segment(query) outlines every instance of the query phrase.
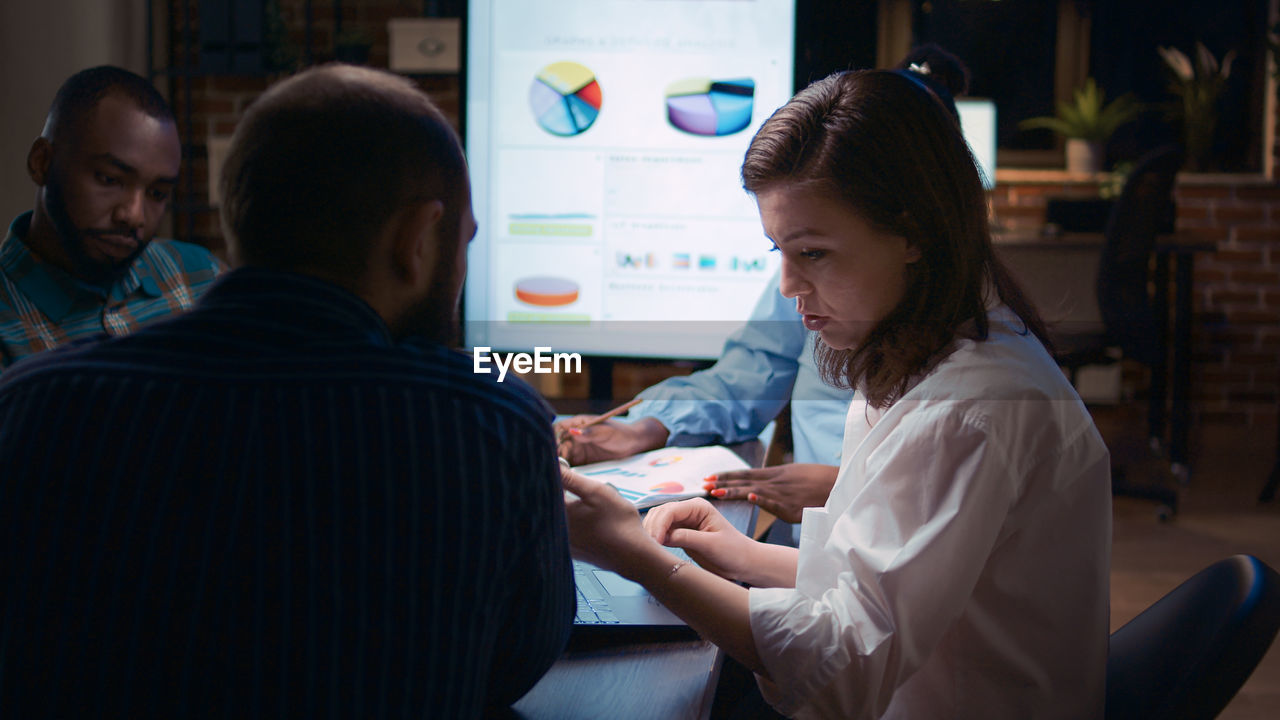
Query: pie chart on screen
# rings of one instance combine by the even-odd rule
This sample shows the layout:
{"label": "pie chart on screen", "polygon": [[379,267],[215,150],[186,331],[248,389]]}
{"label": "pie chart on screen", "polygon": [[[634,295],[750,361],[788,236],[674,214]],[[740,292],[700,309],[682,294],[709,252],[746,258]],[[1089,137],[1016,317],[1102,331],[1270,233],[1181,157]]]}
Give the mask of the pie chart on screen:
{"label": "pie chart on screen", "polygon": [[517,299],[529,305],[544,307],[556,307],[570,305],[578,299],[579,293],[579,285],[571,279],[551,276],[533,276],[518,280],[515,286],[515,294]]}
{"label": "pie chart on screen", "polygon": [[544,66],[536,75],[529,92],[530,107],[539,126],[551,134],[564,137],[575,136],[587,130],[597,120],[602,104],[602,90],[592,71],[583,65],[568,60]]}
{"label": "pie chart on screen", "polygon": [[753,109],[754,83],[753,79],[713,80],[706,78],[687,78],[668,85],[665,91],[668,122],[674,127],[689,134],[705,136],[723,136],[740,132],[750,124]]}

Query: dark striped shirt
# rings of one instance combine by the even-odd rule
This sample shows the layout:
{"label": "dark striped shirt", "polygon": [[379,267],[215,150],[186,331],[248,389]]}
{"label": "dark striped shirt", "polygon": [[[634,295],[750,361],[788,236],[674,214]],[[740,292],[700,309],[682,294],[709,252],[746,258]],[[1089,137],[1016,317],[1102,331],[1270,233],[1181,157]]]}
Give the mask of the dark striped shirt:
{"label": "dark striped shirt", "polygon": [[22,362],[0,380],[0,717],[471,717],[519,698],[545,671],[564,648],[574,609],[574,595],[549,408],[526,384],[474,374],[469,358],[437,345],[392,342],[384,323],[367,305],[341,288],[304,276],[246,268],[224,276],[191,311],[122,337],[67,346]]}
{"label": "dark striped shirt", "polygon": [[153,239],[109,291],[84,284],[61,269],[39,260],[21,240],[27,235],[32,214],[29,210],[15,219],[0,246],[0,371],[18,360],[80,338],[103,334],[124,335],[151,321],[189,309],[215,278],[223,266],[202,246],[171,240]]}

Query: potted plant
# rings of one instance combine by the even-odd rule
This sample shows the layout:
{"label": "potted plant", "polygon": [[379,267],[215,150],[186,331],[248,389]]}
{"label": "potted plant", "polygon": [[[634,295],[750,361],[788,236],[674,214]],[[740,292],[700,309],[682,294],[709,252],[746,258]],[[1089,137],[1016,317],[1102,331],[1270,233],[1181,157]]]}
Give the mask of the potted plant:
{"label": "potted plant", "polygon": [[1180,99],[1170,114],[1173,118],[1181,121],[1188,169],[1192,171],[1206,170],[1211,156],[1217,119],[1217,101],[1226,84],[1235,54],[1234,49],[1224,55],[1221,64],[1202,43],[1196,42],[1196,65],[1183,53],[1175,48],[1158,47],[1158,51],[1171,72],[1170,91]]}
{"label": "potted plant", "polygon": [[1141,106],[1128,93],[1106,104],[1105,94],[1093,78],[1088,78],[1084,87],[1074,90],[1072,102],[1058,102],[1056,116],[1042,116],[1027,119],[1018,124],[1020,129],[1046,128],[1066,138],[1067,171],[1093,173],[1100,172],[1105,143],[1119,127],[1134,119],[1141,111]]}

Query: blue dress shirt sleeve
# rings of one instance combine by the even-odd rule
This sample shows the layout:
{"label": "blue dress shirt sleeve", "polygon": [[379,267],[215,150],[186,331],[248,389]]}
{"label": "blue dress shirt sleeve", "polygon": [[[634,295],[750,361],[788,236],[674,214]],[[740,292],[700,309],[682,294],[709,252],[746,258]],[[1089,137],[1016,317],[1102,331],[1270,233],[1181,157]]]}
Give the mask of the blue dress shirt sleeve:
{"label": "blue dress shirt sleeve", "polygon": [[642,392],[643,402],[630,411],[629,418],[652,417],[660,421],[670,432],[668,444],[686,446],[742,442],[756,437],[789,401],[800,364],[799,359],[806,348],[807,332],[794,309],[794,302],[779,293],[780,275],[775,273],[765,288],[749,320],[728,338],[721,356],[714,366],[687,376],[671,378]]}

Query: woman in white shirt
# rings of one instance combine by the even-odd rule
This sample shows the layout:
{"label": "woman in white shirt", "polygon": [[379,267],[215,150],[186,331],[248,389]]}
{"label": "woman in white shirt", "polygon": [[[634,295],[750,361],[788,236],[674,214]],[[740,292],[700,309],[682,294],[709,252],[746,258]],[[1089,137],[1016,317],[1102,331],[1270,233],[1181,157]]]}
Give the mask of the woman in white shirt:
{"label": "woman in white shirt", "polygon": [[[839,476],[825,507],[804,509],[799,549],[756,543],[727,524],[711,503],[700,499],[661,506],[643,519],[610,488],[567,470],[564,487],[580,497],[567,504],[574,553],[641,583],[698,631],[755,672],[764,696],[779,712],[800,717],[901,718],[1077,718],[1102,716],[1107,642],[1110,527],[1109,457],[1090,416],[1047,352],[1043,323],[993,255],[981,181],[958,126],[933,91],[906,72],[861,71],[833,75],[805,89],[773,115],[755,136],[744,160],[743,183],[758,203],[764,229],[782,255],[781,294],[794,298],[808,328],[821,335],[815,357],[826,381],[860,391],[847,419]],[[685,548],[698,565],[675,563],[659,543]]]}

